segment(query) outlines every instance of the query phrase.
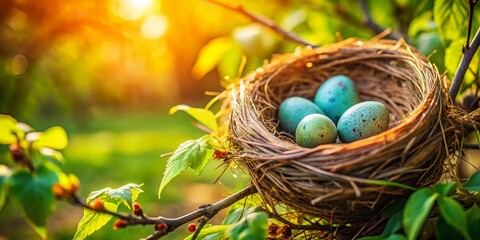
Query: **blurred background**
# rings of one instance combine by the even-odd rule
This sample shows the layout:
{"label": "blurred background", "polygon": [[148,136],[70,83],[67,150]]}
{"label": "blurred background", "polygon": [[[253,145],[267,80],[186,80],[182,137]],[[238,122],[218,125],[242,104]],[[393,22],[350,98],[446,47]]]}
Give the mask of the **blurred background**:
{"label": "blurred background", "polygon": [[[191,119],[182,112],[169,117],[168,108],[181,103],[201,108],[212,98],[204,92],[219,92],[228,81],[259,67],[274,54],[294,51],[298,44],[286,41],[270,30],[240,15],[203,0],[56,0],[42,1],[20,0],[2,0],[0,4],[0,113],[10,115],[41,131],[57,124],[68,131],[70,144],[64,152],[66,160],[65,168],[78,176],[82,184],[81,193],[86,198],[90,192],[109,186],[118,187],[128,183],[143,183],[144,192],[138,200],[148,214],[174,217],[195,210],[199,204],[213,202],[248,185],[249,179],[239,171],[227,171],[217,184],[212,184],[222,172],[219,162],[212,161],[200,179],[187,170],[166,187],[161,200],[156,197],[166,160],[159,155],[174,151],[181,142],[200,137],[203,133],[191,125]],[[377,34],[364,23],[364,16],[357,1],[264,0],[246,1],[234,1],[252,11],[272,19],[286,30],[295,32],[313,44],[326,44],[350,37],[371,38]],[[442,73],[449,67],[444,64],[445,47],[451,43],[442,41],[438,34],[432,13],[433,1],[396,0],[392,1],[366,1],[374,20],[382,26],[392,28],[426,54],[438,51],[431,58]],[[50,239],[72,239],[83,211],[60,202],[54,216],[49,223]],[[8,202],[0,212],[0,239],[35,239],[34,233]],[[145,227],[132,227],[117,232],[106,226],[89,239],[138,239],[151,233],[152,229]],[[185,231],[178,231],[166,239],[180,239],[188,235]],[[240,67],[242,58],[246,59],[246,66]],[[0,163],[7,161],[3,156]]]}

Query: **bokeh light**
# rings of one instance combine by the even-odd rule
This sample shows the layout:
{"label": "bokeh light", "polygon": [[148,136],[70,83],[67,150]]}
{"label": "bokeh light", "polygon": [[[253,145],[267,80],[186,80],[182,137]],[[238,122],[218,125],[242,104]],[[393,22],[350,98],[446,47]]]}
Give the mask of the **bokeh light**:
{"label": "bokeh light", "polygon": [[153,14],[145,19],[141,27],[142,34],[145,38],[152,39],[156,39],[162,37],[167,29],[168,24],[168,20],[167,19],[164,15],[158,14]]}
{"label": "bokeh light", "polygon": [[114,12],[124,19],[132,21],[141,19],[141,18],[146,16],[146,15],[154,10],[154,6],[155,4],[153,0],[113,0],[112,3],[112,7]]}
{"label": "bokeh light", "polygon": [[26,70],[28,66],[28,60],[25,56],[21,54],[18,54],[14,56],[11,61],[11,69],[10,67],[11,72],[15,75],[19,75],[23,74]]}

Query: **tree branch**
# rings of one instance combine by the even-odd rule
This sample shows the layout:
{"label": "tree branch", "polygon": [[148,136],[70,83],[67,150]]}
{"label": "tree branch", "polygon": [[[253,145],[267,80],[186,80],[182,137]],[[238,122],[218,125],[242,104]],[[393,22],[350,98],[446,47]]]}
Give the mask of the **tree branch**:
{"label": "tree branch", "polygon": [[297,43],[305,46],[318,47],[317,45],[307,42],[299,37],[299,36],[291,32],[289,32],[283,29],[270,19],[258,15],[244,8],[240,5],[232,5],[221,2],[217,0],[203,0],[215,4],[224,8],[240,14],[246,17],[252,21],[260,24],[270,29],[281,36],[286,39]]}
{"label": "tree branch", "polygon": [[475,36],[469,47],[464,47],[463,52],[463,56],[454,76],[451,87],[450,86],[449,94],[453,102],[459,91],[464,79],[466,73],[472,60],[480,45],[480,27],[477,31]]}
{"label": "tree branch", "polygon": [[468,25],[467,36],[465,46],[465,48],[469,49],[469,42],[471,37],[472,23],[473,25],[474,11],[475,5],[477,4],[478,0],[469,0],[469,20]]}
{"label": "tree branch", "polygon": [[[254,186],[250,186],[240,191],[229,196],[213,204],[204,206],[197,210],[176,218],[168,218],[160,216],[158,217],[138,216],[110,211],[104,208],[98,209],[93,208],[84,202],[76,195],[72,195],[70,199],[73,205],[77,205],[90,210],[111,215],[127,222],[127,226],[134,225],[153,225],[158,226],[158,224],[164,224],[165,228],[163,229],[158,229],[152,234],[145,239],[152,240],[158,239],[173,231],[180,226],[193,221],[199,218],[201,218],[199,227],[195,230],[199,232],[204,225],[220,211],[230,206],[236,202],[252,194],[256,193],[256,189]],[[194,240],[196,236],[192,239]]]}
{"label": "tree branch", "polygon": [[[369,10],[367,5],[366,0],[359,0],[360,7],[364,15],[364,19],[363,21],[365,25],[369,28],[375,32],[373,33],[379,34],[385,31],[386,29],[375,22]],[[408,39],[397,34],[393,32],[390,32],[386,37],[386,38],[396,40],[403,38],[408,42]]]}
{"label": "tree branch", "polygon": [[479,0],[469,0],[469,20],[466,40],[465,44],[463,48],[463,55],[460,63],[458,67],[451,85],[449,92],[450,97],[454,102],[457,95],[464,80],[465,75],[468,70],[470,64],[480,44],[480,35],[479,37],[480,27],[477,31],[476,35],[473,40],[471,46],[470,44],[471,32],[473,23],[474,13],[474,9]]}

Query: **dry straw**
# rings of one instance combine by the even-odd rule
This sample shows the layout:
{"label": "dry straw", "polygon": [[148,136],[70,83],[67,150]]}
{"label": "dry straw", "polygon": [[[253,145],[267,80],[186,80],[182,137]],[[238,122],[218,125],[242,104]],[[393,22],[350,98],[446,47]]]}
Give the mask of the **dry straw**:
{"label": "dry straw", "polygon": [[[251,176],[252,180],[268,209],[277,217],[283,215],[274,206],[282,205],[298,213],[324,219],[327,223],[352,226],[343,233],[343,238],[349,238],[362,229],[364,233],[372,224],[371,220],[377,220],[382,209],[397,196],[410,194],[411,190],[398,186],[389,186],[388,181],[418,188],[432,185],[445,173],[447,166],[444,161],[459,151],[465,135],[479,127],[480,111],[468,113],[452,105],[447,93],[444,79],[425,57],[402,41],[348,39],[331,45],[313,49],[303,49],[291,54],[275,56],[270,62],[244,78],[225,92],[227,96],[225,109],[229,118],[227,124],[231,155]],[[346,144],[328,144],[309,149],[298,146],[292,137],[278,128],[277,108],[284,99],[291,96],[301,96],[312,99],[320,85],[328,78],[340,74],[347,75],[354,81],[362,100],[376,100],[385,104],[390,112],[390,125],[388,130],[376,136]]]}

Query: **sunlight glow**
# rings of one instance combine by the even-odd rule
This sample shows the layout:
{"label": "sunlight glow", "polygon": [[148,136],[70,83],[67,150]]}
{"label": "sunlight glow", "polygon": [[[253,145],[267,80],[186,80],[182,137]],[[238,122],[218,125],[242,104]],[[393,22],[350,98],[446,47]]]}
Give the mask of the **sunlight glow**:
{"label": "sunlight glow", "polygon": [[166,31],[168,25],[168,21],[166,17],[164,15],[158,14],[154,14],[145,19],[141,27],[142,34],[145,38],[152,39],[156,39],[162,37]]}
{"label": "sunlight glow", "polygon": [[143,17],[150,13],[154,5],[154,1],[152,0],[117,0],[113,2],[113,9],[115,13],[126,20],[132,20],[130,21],[138,20]]}

